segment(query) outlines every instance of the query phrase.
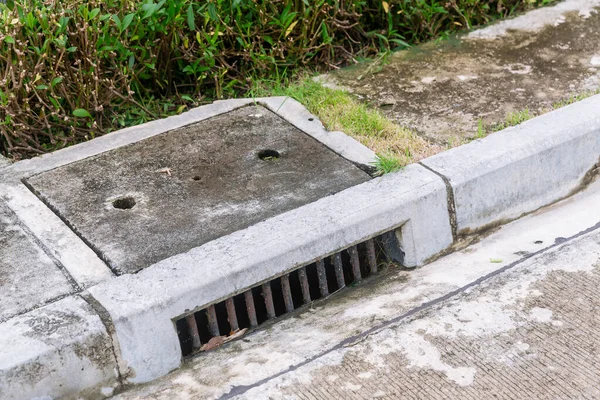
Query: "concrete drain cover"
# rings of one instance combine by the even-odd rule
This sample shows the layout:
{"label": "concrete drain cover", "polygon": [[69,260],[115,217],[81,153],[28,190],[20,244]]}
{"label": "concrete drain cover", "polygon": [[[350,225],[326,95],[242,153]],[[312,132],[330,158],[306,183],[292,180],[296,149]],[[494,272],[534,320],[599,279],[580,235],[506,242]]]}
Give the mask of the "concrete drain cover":
{"label": "concrete drain cover", "polygon": [[116,273],[133,273],[161,260],[271,217],[368,180],[367,174],[320,143],[264,107],[256,105],[243,107],[230,112],[34,176],[27,180],[28,185],[85,241],[103,258]]}

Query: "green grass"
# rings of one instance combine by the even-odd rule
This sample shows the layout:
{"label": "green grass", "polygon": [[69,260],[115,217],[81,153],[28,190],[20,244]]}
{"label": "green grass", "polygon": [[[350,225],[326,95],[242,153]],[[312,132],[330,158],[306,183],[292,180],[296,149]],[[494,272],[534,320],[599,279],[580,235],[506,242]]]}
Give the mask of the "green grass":
{"label": "green grass", "polygon": [[585,99],[595,95],[600,94],[600,89],[595,89],[597,90],[592,90],[576,95],[571,95],[569,98],[553,103],[552,108],[553,110],[564,107],[566,106]]}
{"label": "green grass", "polygon": [[509,112],[506,116],[504,121],[497,124],[493,125],[491,131],[496,132],[504,129],[510,127],[518,125],[536,116],[530,112],[528,108],[525,109],[520,111],[513,112]]}
{"label": "green grass", "polygon": [[386,118],[378,110],[360,102],[343,90],[328,88],[308,77],[304,76],[296,79],[256,80],[248,95],[253,98],[269,96],[287,96],[300,102],[313,114],[317,116],[329,131],[343,131],[374,151],[380,156],[375,166],[382,172],[387,173],[439,151],[440,150],[408,129],[398,126]]}
{"label": "green grass", "polygon": [[403,163],[399,158],[392,154],[378,154],[376,160],[372,163],[375,168],[379,174],[385,174],[397,171],[403,168]]}
{"label": "green grass", "polygon": [[551,108],[546,108],[537,113],[532,112],[527,108],[523,110],[508,113],[503,122],[492,124],[486,124],[483,119],[479,118],[478,123],[477,132],[475,136],[476,139],[482,138],[490,134],[522,123],[533,118],[546,113],[569,105],[585,99],[595,95],[600,94],[600,89],[587,91],[577,95],[571,95],[569,98],[553,103]]}

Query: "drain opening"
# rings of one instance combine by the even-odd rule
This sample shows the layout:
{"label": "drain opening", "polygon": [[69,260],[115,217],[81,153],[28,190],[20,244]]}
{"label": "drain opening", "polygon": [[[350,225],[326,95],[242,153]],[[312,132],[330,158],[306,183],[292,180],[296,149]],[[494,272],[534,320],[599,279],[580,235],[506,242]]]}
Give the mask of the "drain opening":
{"label": "drain opening", "polygon": [[354,286],[364,279],[377,273],[382,262],[398,262],[399,257],[403,257],[403,253],[394,240],[394,232],[389,232],[329,256],[248,290],[242,293],[183,317],[175,321],[183,357],[188,356],[200,351],[201,347],[215,337],[221,337],[226,341],[228,337],[245,328],[255,328],[266,322],[295,311],[316,300],[322,299],[348,286]]}
{"label": "drain opening", "polygon": [[114,200],[112,203],[113,207],[119,209],[129,209],[133,208],[136,204],[136,202],[134,198],[130,196],[126,196],[128,197],[124,197]]}
{"label": "drain opening", "polygon": [[266,161],[278,161],[281,157],[280,153],[278,151],[270,149],[265,149],[267,150],[261,150],[258,154],[258,156],[261,160]]}

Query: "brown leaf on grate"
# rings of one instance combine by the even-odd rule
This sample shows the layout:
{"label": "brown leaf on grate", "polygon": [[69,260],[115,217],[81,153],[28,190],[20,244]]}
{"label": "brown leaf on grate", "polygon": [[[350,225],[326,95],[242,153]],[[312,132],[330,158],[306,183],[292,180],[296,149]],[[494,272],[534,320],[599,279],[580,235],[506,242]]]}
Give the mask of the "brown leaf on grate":
{"label": "brown leaf on grate", "polygon": [[225,341],[226,336],[217,336],[212,338],[208,341],[208,342],[201,346],[199,350],[202,351],[209,351],[214,349],[222,345]]}
{"label": "brown leaf on grate", "polygon": [[225,338],[224,342],[228,342],[232,340],[236,339],[244,335],[248,329],[249,328],[243,328],[245,329],[238,330],[232,333],[231,334],[229,337]]}

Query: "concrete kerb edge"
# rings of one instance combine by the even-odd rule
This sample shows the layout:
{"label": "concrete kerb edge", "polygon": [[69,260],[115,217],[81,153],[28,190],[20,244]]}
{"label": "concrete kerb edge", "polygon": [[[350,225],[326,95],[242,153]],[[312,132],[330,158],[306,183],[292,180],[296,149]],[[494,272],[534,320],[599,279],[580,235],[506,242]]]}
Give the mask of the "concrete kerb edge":
{"label": "concrete kerb edge", "polygon": [[110,338],[99,317],[83,299],[76,295],[71,296],[24,314],[15,317],[0,324],[0,399],[48,398],[100,398],[112,394],[120,385],[116,361],[109,342]]}
{"label": "concrete kerb edge", "polygon": [[473,234],[504,223],[570,196],[583,187],[590,174],[600,164],[600,94],[590,98],[532,119],[519,125],[493,134],[487,137],[433,156],[421,161],[422,165],[441,176],[449,185],[449,194],[454,198],[456,229],[459,236]]}
{"label": "concrete kerb edge", "polygon": [[11,164],[11,161],[5,157],[1,155],[0,156],[0,169],[1,169]]}
{"label": "concrete kerb edge", "polygon": [[411,165],[401,172],[375,179],[262,222],[160,262],[134,275],[124,275],[90,288],[89,292],[109,313],[115,326],[123,361],[129,367],[128,382],[141,383],[157,378],[178,367],[181,362],[181,351],[173,321],[177,318],[281,275],[321,257],[401,226],[403,247],[406,253],[405,262],[409,265],[422,265],[426,260],[450,246],[453,241],[447,209],[445,185],[439,177],[419,165]]}

